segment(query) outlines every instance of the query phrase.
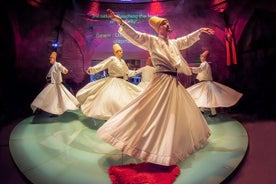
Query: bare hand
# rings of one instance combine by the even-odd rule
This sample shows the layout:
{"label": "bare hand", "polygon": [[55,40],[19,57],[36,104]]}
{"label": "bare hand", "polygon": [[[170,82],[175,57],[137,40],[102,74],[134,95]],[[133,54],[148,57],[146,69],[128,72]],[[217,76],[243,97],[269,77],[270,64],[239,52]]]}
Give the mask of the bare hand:
{"label": "bare hand", "polygon": [[111,19],[119,24],[123,24],[122,23],[123,20],[118,16],[110,9],[108,9],[106,10],[109,17]]}
{"label": "bare hand", "polygon": [[90,66],[86,71],[87,74],[90,75],[91,75],[90,68]]}
{"label": "bare hand", "polygon": [[210,28],[201,28],[200,31],[206,33],[210,35],[212,35],[216,32],[212,29]]}
{"label": "bare hand", "polygon": [[65,69],[64,67],[63,74],[67,74],[69,71],[66,67]]}
{"label": "bare hand", "polygon": [[115,13],[110,9],[108,9],[106,10],[108,15],[110,19],[113,19],[115,17]]}

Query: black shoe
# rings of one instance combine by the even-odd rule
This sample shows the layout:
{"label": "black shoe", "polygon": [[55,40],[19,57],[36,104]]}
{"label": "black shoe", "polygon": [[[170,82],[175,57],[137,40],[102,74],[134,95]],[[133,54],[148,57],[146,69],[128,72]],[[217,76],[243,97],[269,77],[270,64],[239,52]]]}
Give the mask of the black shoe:
{"label": "black shoe", "polygon": [[48,117],[52,118],[55,117],[58,117],[58,115],[52,114]]}
{"label": "black shoe", "polygon": [[42,114],[43,111],[40,109],[36,109],[36,111],[32,113],[35,115]]}
{"label": "black shoe", "polygon": [[209,117],[216,117],[218,115],[216,114],[209,114]]}

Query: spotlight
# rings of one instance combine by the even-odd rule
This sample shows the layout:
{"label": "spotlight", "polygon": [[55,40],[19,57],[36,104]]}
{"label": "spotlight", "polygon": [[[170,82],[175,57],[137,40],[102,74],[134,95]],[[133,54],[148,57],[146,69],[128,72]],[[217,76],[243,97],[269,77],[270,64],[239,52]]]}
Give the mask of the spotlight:
{"label": "spotlight", "polygon": [[56,50],[59,46],[59,42],[57,41],[53,41],[52,44],[52,48]]}

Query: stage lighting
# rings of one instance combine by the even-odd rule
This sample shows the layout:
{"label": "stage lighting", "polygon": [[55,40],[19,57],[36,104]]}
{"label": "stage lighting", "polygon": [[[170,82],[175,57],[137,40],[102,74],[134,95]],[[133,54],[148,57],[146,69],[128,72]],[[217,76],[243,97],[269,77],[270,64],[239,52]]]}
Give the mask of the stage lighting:
{"label": "stage lighting", "polygon": [[57,49],[59,46],[59,42],[57,41],[53,41],[52,43],[52,47],[53,49]]}

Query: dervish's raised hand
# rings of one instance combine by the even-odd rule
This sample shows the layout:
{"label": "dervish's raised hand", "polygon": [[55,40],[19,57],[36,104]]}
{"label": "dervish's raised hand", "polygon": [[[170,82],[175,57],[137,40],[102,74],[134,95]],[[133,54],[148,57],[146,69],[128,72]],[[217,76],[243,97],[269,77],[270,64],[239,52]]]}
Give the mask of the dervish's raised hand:
{"label": "dervish's raised hand", "polygon": [[206,33],[210,35],[212,35],[216,32],[212,29],[210,28],[201,28],[200,31]]}
{"label": "dervish's raised hand", "polygon": [[119,24],[122,24],[123,19],[122,21],[121,17],[117,16],[111,9],[108,9],[106,10],[109,17],[111,19]]}

